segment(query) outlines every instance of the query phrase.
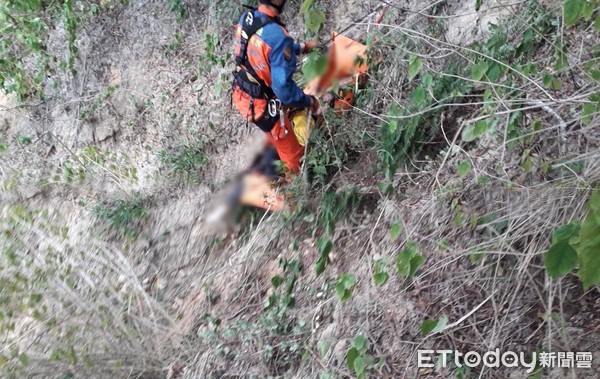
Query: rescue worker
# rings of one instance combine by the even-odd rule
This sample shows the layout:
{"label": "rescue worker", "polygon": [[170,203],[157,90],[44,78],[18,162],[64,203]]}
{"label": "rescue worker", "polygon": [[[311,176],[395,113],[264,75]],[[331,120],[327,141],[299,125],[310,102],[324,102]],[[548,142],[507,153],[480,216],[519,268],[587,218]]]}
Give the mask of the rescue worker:
{"label": "rescue worker", "polygon": [[296,137],[286,110],[310,108],[315,115],[321,111],[318,100],[312,96],[305,95],[292,79],[297,63],[297,55],[311,52],[316,46],[313,42],[295,43],[279,18],[287,0],[260,0],[260,6],[243,14],[240,19],[236,28],[236,45],[235,49],[236,69],[234,76],[232,100],[238,110],[247,121],[253,123],[266,133],[269,143],[274,146],[280,159],[290,174],[297,174],[300,169],[300,160],[304,152]]}

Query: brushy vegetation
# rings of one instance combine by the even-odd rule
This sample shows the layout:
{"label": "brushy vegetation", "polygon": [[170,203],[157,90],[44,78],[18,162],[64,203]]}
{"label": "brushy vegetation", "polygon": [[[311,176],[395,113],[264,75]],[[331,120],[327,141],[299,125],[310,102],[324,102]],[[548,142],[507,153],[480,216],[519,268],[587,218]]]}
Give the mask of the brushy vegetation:
{"label": "brushy vegetation", "polygon": [[135,238],[139,233],[141,227],[141,223],[147,218],[147,211],[144,206],[144,200],[138,195],[128,199],[119,199],[112,203],[102,204],[98,204],[94,209],[94,213],[99,220],[106,221],[109,228],[116,231],[120,236],[130,238]]}
{"label": "brushy vegetation", "polygon": [[[370,84],[358,89],[356,109],[342,115],[326,112],[325,125],[310,136],[304,176],[285,190],[294,196],[294,210],[283,214],[250,213],[247,227],[216,236],[202,234],[199,213],[218,183],[209,182],[220,162],[210,156],[247,137],[231,114],[225,95],[231,67],[231,25],[242,10],[237,1],[171,1],[151,6],[167,14],[172,33],[151,46],[169,61],[151,74],[167,78],[153,94],[137,94],[127,81],[92,87],[93,96],[81,98],[87,80],[105,67],[86,72],[89,57],[79,57],[78,32],[112,17],[131,17],[134,1],[17,1],[1,3],[0,81],[4,92],[15,94],[26,105],[10,108],[34,126],[12,133],[13,124],[0,125],[0,174],[8,205],[0,210],[0,334],[0,376],[10,378],[46,377],[219,378],[228,376],[326,378],[408,377],[505,378],[515,372],[452,367],[418,371],[414,354],[420,347],[461,350],[592,351],[596,346],[589,336],[595,330],[600,272],[599,121],[600,89],[598,0],[528,1],[503,8],[481,35],[465,44],[451,41],[446,29],[461,18],[451,4],[428,2],[405,9],[393,1],[380,26],[363,19],[355,26],[370,52]],[[45,125],[62,112],[75,121],[64,128],[76,131],[113,111],[124,135],[102,142],[68,144],[50,130],[35,129],[34,121]],[[288,12],[302,16],[292,27],[325,40],[342,1],[289,1]],[[316,52],[304,62],[302,83],[320,74],[328,62]],[[135,95],[135,115],[114,110]],[[118,44],[128,39],[119,30],[105,30]],[[148,199],[135,193],[146,182],[153,182]],[[31,192],[23,183],[40,185],[47,193]],[[383,4],[379,1],[365,2],[365,13]],[[71,88],[77,93],[77,99],[62,99]],[[490,5],[485,0],[472,4],[483,11]],[[5,157],[17,162],[14,170],[3,163]],[[548,372],[541,366],[532,377]],[[55,206],[49,196],[63,200]]]}
{"label": "brushy vegetation", "polygon": [[193,182],[198,182],[199,178],[199,174],[198,172],[202,166],[208,163],[208,159],[204,151],[205,144],[201,142],[197,142],[192,145],[191,144],[183,145],[171,151],[167,150],[162,150],[159,155],[160,160],[164,165],[170,169],[173,174],[182,176],[185,180],[189,180]]}
{"label": "brushy vegetation", "polygon": [[[43,97],[42,85],[47,76],[55,72],[68,70],[75,76],[74,64],[77,48],[75,43],[78,18],[73,6],[73,1],[69,0],[62,2],[49,4],[38,0],[18,0],[5,2],[0,5],[0,25],[4,37],[0,43],[0,87],[6,92],[15,93],[21,98],[36,94]],[[54,28],[60,16],[64,24],[68,41],[67,45],[68,51],[67,56],[57,57],[49,53],[46,43],[48,31]]]}

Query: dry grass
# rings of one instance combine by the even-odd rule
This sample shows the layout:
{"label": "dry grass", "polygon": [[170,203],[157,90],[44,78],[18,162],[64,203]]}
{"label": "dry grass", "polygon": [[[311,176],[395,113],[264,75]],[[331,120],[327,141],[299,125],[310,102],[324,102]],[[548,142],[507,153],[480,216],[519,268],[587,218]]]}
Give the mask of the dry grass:
{"label": "dry grass", "polygon": [[172,345],[162,343],[168,327],[174,322],[163,306],[147,293],[128,257],[108,244],[96,240],[78,241],[74,244],[69,239],[74,233],[55,223],[63,220],[60,214],[13,208],[3,215],[2,229],[11,232],[3,235],[2,246],[15,254],[13,260],[3,256],[2,280],[15,286],[10,294],[16,299],[26,299],[33,294],[40,293],[40,304],[28,302],[13,302],[5,310],[3,324],[17,322],[19,326],[15,332],[9,333],[1,354],[7,357],[14,348],[26,355],[29,363],[23,366],[13,361],[6,368],[18,377],[63,377],[67,375],[84,375],[91,378],[100,378],[109,376],[154,377],[159,376],[170,355]]}

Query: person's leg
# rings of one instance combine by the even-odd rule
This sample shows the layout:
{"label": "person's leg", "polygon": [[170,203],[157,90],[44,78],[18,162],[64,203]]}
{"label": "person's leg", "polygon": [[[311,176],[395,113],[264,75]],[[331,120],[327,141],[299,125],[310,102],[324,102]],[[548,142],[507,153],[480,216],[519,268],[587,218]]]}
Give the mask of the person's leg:
{"label": "person's leg", "polygon": [[[282,126],[279,120],[270,133],[266,133],[269,140],[275,147],[280,159],[284,164],[290,174],[298,174],[300,170],[300,160],[304,153],[304,148],[299,144],[293,131],[291,122],[287,116],[284,119],[285,124]],[[287,129],[287,135],[285,132]]]}

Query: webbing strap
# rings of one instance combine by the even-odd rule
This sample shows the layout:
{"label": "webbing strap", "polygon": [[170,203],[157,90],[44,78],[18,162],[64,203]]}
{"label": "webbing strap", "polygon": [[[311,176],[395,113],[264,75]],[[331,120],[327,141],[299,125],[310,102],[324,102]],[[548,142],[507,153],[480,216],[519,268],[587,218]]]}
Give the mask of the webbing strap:
{"label": "webbing strap", "polygon": [[[266,19],[254,16],[255,8],[251,8],[244,16],[241,25],[242,28],[240,42],[240,52],[235,58],[236,65],[242,69],[234,74],[242,80],[251,83],[248,78],[248,76],[253,78],[263,90],[265,97],[269,98],[273,97],[273,92],[257,74],[253,67],[248,62],[247,51],[249,42],[252,36],[259,30],[265,26],[274,22],[278,22],[276,19],[266,16]],[[239,71],[246,71],[243,74]]]}

